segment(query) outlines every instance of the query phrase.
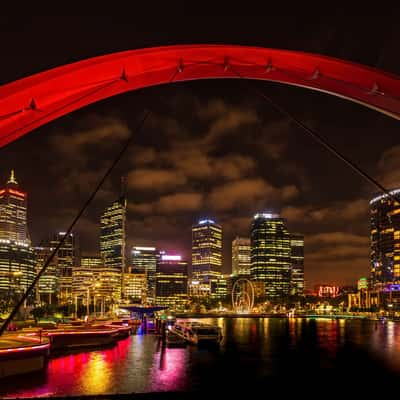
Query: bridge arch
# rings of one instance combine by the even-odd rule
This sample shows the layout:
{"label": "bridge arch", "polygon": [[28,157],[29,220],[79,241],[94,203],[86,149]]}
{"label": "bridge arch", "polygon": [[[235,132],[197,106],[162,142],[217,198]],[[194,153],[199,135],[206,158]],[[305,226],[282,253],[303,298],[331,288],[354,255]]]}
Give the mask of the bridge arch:
{"label": "bridge arch", "polygon": [[52,69],[0,86],[0,147],[4,146],[36,128],[73,111],[98,101],[124,92],[166,83],[209,78],[244,78],[277,82],[325,92],[363,105],[400,120],[400,77],[376,69],[334,58],[313,54],[294,51],[231,45],[206,45],[182,45],[150,48],[120,52],[91,58]]}

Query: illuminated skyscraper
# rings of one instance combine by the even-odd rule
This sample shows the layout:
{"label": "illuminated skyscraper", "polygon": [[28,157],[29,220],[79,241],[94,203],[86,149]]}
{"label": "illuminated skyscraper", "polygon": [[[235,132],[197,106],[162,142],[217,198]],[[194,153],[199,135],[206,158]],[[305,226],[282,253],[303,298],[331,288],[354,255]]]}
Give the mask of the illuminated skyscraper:
{"label": "illuminated skyscraper", "polygon": [[187,300],[188,290],[188,283],[187,262],[183,261],[180,255],[174,255],[162,254],[157,263],[156,280],[156,301],[157,305],[163,305],[181,309]]}
{"label": "illuminated skyscraper", "polygon": [[[57,266],[60,272],[60,292],[59,298],[61,302],[72,302],[72,282],[73,268],[80,265],[79,248],[77,241],[77,237],[71,232],[66,238],[63,244],[57,252]],[[64,236],[66,232],[57,232],[50,241],[50,247],[55,248]]]}
{"label": "illuminated skyscraper", "polygon": [[8,298],[15,294],[19,294],[25,291],[29,285],[33,282],[35,275],[35,264],[33,251],[30,246],[30,242],[27,225],[27,193],[22,191],[19,187],[14,175],[14,171],[11,171],[10,177],[4,189],[0,189],[0,293]]}
{"label": "illuminated skyscraper", "polygon": [[4,239],[0,239],[0,295],[10,298],[15,294],[21,295],[33,281],[36,275],[34,255],[32,249],[28,244]]}
{"label": "illuminated skyscraper", "polygon": [[[371,241],[371,280],[374,287],[392,282],[400,282],[400,204],[392,199],[387,194],[376,196],[370,201],[371,231],[370,237]],[[400,189],[395,189],[390,192],[395,196],[400,196]]]}
{"label": "illuminated skyscraper", "polygon": [[124,276],[124,298],[128,301],[133,303],[137,303],[146,304],[147,302],[147,287],[146,289],[147,281],[147,275],[144,273],[126,273]]}
{"label": "illuminated skyscraper", "polygon": [[27,193],[20,190],[19,186],[15,178],[14,172],[12,169],[10,177],[4,189],[0,189],[0,239],[9,240],[24,243],[30,242],[29,239],[27,224]]}
{"label": "illuminated skyscraper", "polygon": [[244,238],[236,237],[232,243],[232,274],[236,276],[237,275],[249,276],[250,274],[251,260],[250,238]]}
{"label": "illuminated skyscraper", "polygon": [[112,205],[107,208],[101,216],[101,226],[100,247],[101,255],[105,267],[110,267],[119,269],[121,273],[126,272],[125,257],[126,229],[126,197],[121,197],[120,199],[112,203]]}
{"label": "illuminated skyscraper", "polygon": [[291,259],[291,267],[290,290],[290,294],[300,296],[304,294],[304,236],[300,234],[295,233],[290,235]]}
{"label": "illuminated skyscraper", "polygon": [[147,300],[151,303],[155,301],[155,280],[157,260],[158,256],[155,247],[134,246],[131,251],[132,273],[142,273],[146,274],[147,286]]}
{"label": "illuminated skyscraper", "polygon": [[[58,266],[57,254],[52,260],[48,266],[45,272],[41,277],[36,287],[36,300],[39,302],[43,301],[49,304],[56,303],[56,298],[59,292],[60,278],[60,270]],[[36,275],[40,271],[47,260],[50,256],[54,249],[55,248],[49,247],[39,247],[33,247],[35,257]]]}
{"label": "illuminated skyscraper", "polygon": [[290,280],[291,251],[290,242],[290,236],[286,229],[284,221],[278,214],[263,213],[255,214],[251,229],[251,279],[257,281],[263,281],[265,284],[265,292],[266,298],[272,300],[282,298],[289,294]]}
{"label": "illuminated skyscraper", "polygon": [[209,219],[199,220],[198,224],[192,227],[192,259],[193,277],[198,280],[204,283],[210,283],[211,280],[219,278],[221,274],[222,258],[222,228],[212,220]]}
{"label": "illuminated skyscraper", "polygon": [[80,263],[82,267],[94,268],[94,269],[99,267],[103,265],[101,257],[97,256],[83,256],[85,257],[81,257],[81,263]]}

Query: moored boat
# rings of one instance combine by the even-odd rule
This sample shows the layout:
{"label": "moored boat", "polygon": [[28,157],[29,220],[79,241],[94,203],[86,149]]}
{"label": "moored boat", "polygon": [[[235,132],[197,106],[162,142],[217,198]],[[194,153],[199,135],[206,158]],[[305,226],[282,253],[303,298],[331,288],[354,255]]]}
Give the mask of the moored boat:
{"label": "moored boat", "polygon": [[4,335],[0,340],[0,378],[4,378],[9,376],[18,375],[39,371],[45,368],[50,347],[50,341],[46,338],[38,338],[29,336],[13,334],[15,335]]}
{"label": "moored boat", "polygon": [[222,335],[221,328],[215,325],[207,324],[196,322],[179,322],[174,325],[173,332],[182,337],[189,342],[195,344],[216,344],[220,343],[222,339]]}

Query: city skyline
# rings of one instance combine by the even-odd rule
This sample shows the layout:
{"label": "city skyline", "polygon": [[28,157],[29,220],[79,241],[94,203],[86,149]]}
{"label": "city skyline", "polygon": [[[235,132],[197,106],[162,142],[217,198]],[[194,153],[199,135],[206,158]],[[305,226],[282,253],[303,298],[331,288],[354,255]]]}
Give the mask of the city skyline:
{"label": "city skyline", "polygon": [[[9,169],[16,168],[17,176],[31,196],[28,218],[32,236],[36,243],[45,237],[44,232],[64,231],[122,142],[133,129],[145,105],[154,112],[148,124],[77,227],[83,247],[94,255],[98,250],[94,234],[101,211],[115,199],[121,175],[127,175],[130,204],[128,211],[128,246],[139,243],[164,247],[182,252],[188,260],[191,239],[181,236],[181,226],[189,227],[196,220],[204,216],[215,217],[224,227],[224,272],[229,268],[230,244],[235,236],[249,236],[249,217],[260,210],[279,212],[287,219],[289,231],[305,233],[307,258],[306,279],[310,284],[327,281],[340,284],[350,284],[369,273],[369,201],[375,191],[296,129],[284,118],[250,93],[239,82],[214,80],[169,85],[118,96],[73,113],[38,129],[2,150],[3,160],[0,181],[8,179]],[[207,32],[200,28],[205,22],[193,16],[185,18],[185,33],[173,24],[140,22],[132,28],[131,20],[120,17],[112,32],[105,32],[101,19],[75,17],[73,33],[70,29],[71,19],[55,18],[51,20],[51,31],[59,46],[31,38],[48,37],[48,25],[24,19],[24,32],[14,32],[12,20],[4,22],[3,33],[14,39],[5,45],[2,84],[71,61],[115,51],[175,43],[225,42],[291,49],[330,55],[395,72],[399,65],[395,51],[396,43],[386,29],[399,29],[391,18],[380,16],[366,17],[355,24],[352,18],[344,16],[340,22],[329,16],[322,16],[319,22],[308,18],[299,20],[294,17],[276,18],[253,17],[246,20],[247,36],[234,29],[242,18],[231,16],[225,20],[227,35],[221,32],[219,18],[207,18]],[[397,122],[357,105],[322,94],[276,84],[257,82],[255,86],[262,89],[389,187],[397,187],[400,170],[397,141]],[[89,26],[96,38],[88,38],[85,34]],[[382,28],[371,32],[370,25]],[[367,41],[369,46],[357,46]]]}
{"label": "city skyline", "polygon": [[[110,216],[116,214],[111,218],[121,219],[121,222],[117,222],[116,228],[117,236],[123,235],[124,230],[117,226],[119,224],[124,224],[120,226],[125,226],[126,222],[125,210],[128,203],[127,197],[121,197],[105,208],[99,217],[99,232],[98,240],[99,244],[97,253],[86,249],[81,249],[79,246],[79,242],[77,238],[79,238],[79,232],[75,231],[70,236],[74,241],[70,251],[67,247],[71,245],[67,241],[61,249],[61,253],[65,247],[67,252],[72,251],[74,261],[68,256],[72,260],[67,261],[69,273],[63,270],[60,273],[60,277],[61,289],[63,286],[63,276],[71,280],[72,272],[72,266],[77,266],[81,264],[78,260],[84,255],[89,259],[92,255],[97,256],[101,255],[101,244],[104,239],[102,239],[101,233],[104,228],[104,219],[110,212]],[[133,270],[137,269],[134,259],[135,249],[148,250],[154,250],[155,255],[157,251],[161,254],[166,251],[169,252],[177,252],[176,248],[180,249],[179,244],[174,250],[163,245],[154,247],[142,247],[144,242],[148,244],[149,240],[139,240],[136,244],[136,242],[131,246],[126,246],[125,252],[125,256],[123,261],[120,260],[119,263],[126,264],[125,270],[128,272],[128,268],[133,268]],[[182,253],[184,258],[187,259],[193,258],[193,229],[203,228],[209,225],[214,226],[219,229],[222,229],[214,220],[207,217],[203,217],[197,221],[193,221],[192,227],[192,246],[187,255],[184,251],[177,250]],[[55,246],[64,233],[65,232],[60,232],[53,234],[53,239],[43,240],[38,243],[32,242],[32,248],[35,249],[42,250],[46,247],[41,247],[43,243],[47,244],[49,249]],[[226,260],[222,256],[223,265],[229,265],[226,269],[221,271],[222,274],[234,274],[233,267],[233,247],[231,247],[230,259]],[[279,216],[279,214],[275,214],[268,211],[268,213],[258,213],[251,217],[249,217],[249,232],[250,234],[253,219],[260,215],[266,215],[283,219],[287,223],[288,221],[284,218]],[[341,283],[330,281],[326,279],[323,279],[310,284],[305,277],[304,282],[308,291],[311,287],[321,283],[339,284]],[[388,197],[381,195],[372,199],[369,203],[372,204],[378,199],[383,199],[382,202]],[[11,178],[12,184],[14,184],[15,175],[15,171],[11,169],[11,177],[7,182],[8,186]],[[307,275],[307,268],[304,269],[304,265],[303,265],[301,274]],[[368,272],[364,275],[369,275],[372,263],[368,267]],[[287,237],[295,238],[297,234],[291,234]],[[237,234],[231,243],[240,238]],[[123,239],[122,243],[128,242],[129,238]],[[304,241],[304,236],[300,234],[301,241]],[[61,265],[63,265],[63,256],[61,255]],[[24,192],[24,196],[28,198],[28,193]],[[221,239],[223,236],[222,231],[219,233]],[[66,285],[71,288],[71,281]],[[27,233],[29,230],[29,225],[25,229]],[[192,271],[193,273],[193,260],[191,266]],[[110,243],[114,245],[114,238]],[[60,261],[60,254],[58,257],[58,264]],[[351,286],[355,284],[355,282],[350,282]],[[152,245],[155,241],[150,239]],[[121,246],[125,249],[125,243]],[[25,215],[27,214],[27,210],[25,209]],[[370,246],[374,246],[373,241]],[[46,236],[49,237],[49,232]],[[304,252],[302,256],[304,259]],[[122,206],[121,210],[118,209]],[[25,202],[25,208],[27,205]],[[122,215],[118,215],[122,212]],[[76,250],[72,250],[73,247]],[[16,180],[15,184],[17,184]]]}

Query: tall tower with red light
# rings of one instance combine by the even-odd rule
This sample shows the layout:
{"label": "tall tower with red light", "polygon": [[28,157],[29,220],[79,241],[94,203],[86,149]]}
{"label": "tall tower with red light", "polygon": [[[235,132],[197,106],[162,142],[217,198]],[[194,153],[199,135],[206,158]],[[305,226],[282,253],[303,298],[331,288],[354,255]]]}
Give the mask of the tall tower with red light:
{"label": "tall tower with red light", "polygon": [[0,239],[30,244],[27,223],[27,193],[21,190],[15,177],[14,170],[11,170],[10,176],[4,188],[0,189]]}

